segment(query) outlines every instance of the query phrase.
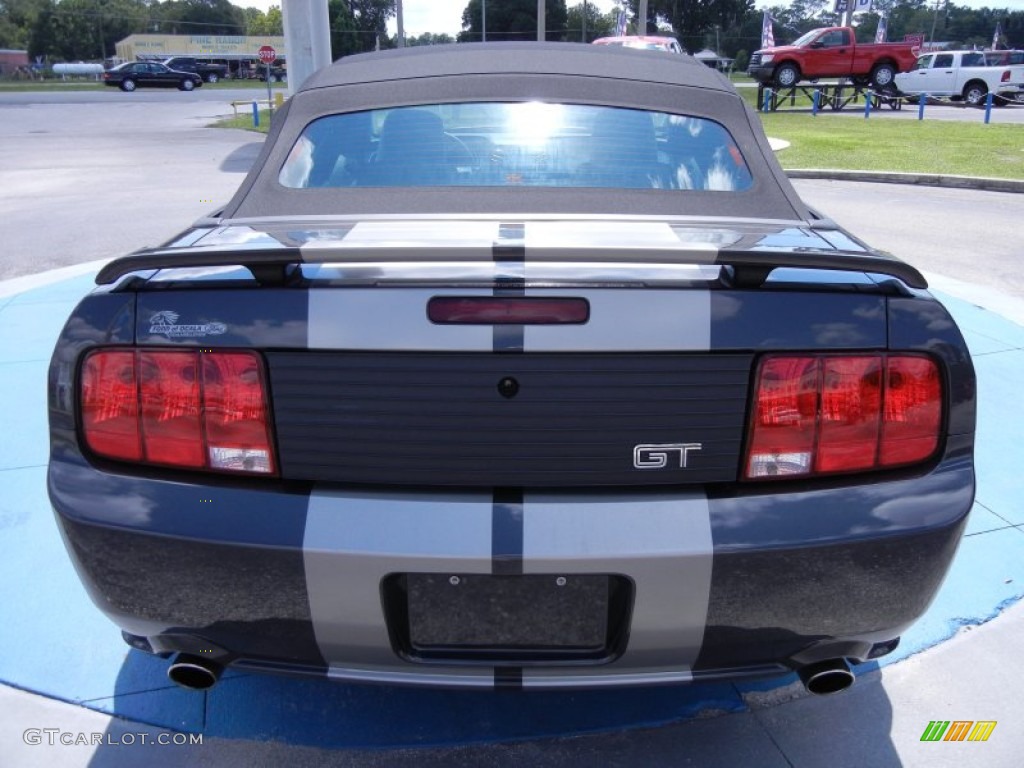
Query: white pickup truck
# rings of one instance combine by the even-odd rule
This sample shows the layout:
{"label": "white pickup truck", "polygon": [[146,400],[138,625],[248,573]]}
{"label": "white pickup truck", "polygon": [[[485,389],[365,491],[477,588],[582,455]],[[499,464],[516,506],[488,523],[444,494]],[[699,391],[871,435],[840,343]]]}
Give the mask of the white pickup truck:
{"label": "white pickup truck", "polygon": [[900,92],[909,95],[927,94],[931,96],[944,96],[963,100],[972,105],[983,104],[989,92],[994,93],[996,105],[1024,101],[1024,65],[998,66],[986,66],[985,53],[977,51],[952,51],[948,52],[934,52],[920,55],[913,70],[895,75],[895,83]]}

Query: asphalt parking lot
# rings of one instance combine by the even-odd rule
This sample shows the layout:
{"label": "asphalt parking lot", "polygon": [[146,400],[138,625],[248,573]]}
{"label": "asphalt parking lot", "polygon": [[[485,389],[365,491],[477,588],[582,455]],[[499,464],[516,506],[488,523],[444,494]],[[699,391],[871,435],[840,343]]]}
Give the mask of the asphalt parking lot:
{"label": "asphalt parking lot", "polygon": [[[125,101],[116,91],[94,102],[32,104],[0,102],[0,238],[6,245],[0,284],[0,379],[9,398],[0,412],[0,430],[13,438],[0,447],[0,562],[7,627],[0,642],[0,682],[83,706],[56,705],[49,699],[0,687],[0,742],[11,765],[217,764],[502,765],[951,765],[955,764],[1017,765],[1024,742],[1021,705],[1005,681],[1024,672],[1016,647],[1024,612],[1012,606],[1024,593],[1024,519],[1017,435],[1024,425],[1015,385],[1024,369],[1024,286],[1013,268],[1021,239],[1008,236],[980,238],[978,232],[1002,232],[1024,212],[1024,195],[813,181],[796,184],[806,199],[873,244],[882,246],[927,271],[967,335],[981,384],[978,502],[953,572],[928,616],[910,632],[895,657],[905,662],[860,670],[862,679],[849,693],[826,700],[802,698],[793,685],[697,686],[640,693],[583,694],[515,699],[322,684],[235,674],[209,694],[188,694],[165,684],[162,663],[130,653],[83,593],[66,560],[42,487],[46,454],[44,376],[53,339],[76,298],[88,289],[93,262],[169,237],[234,192],[260,141],[249,133],[205,128],[226,106],[214,100]],[[97,749],[27,744],[17,726],[110,734],[179,730],[207,735],[203,747],[150,749],[143,758],[123,741]],[[1000,725],[985,744],[920,744],[921,731],[933,719],[996,720]]]}

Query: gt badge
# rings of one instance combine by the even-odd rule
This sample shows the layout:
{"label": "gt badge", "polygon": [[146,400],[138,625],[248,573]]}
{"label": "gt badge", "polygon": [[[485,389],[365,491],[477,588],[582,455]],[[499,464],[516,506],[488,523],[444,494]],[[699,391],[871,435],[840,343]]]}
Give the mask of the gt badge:
{"label": "gt badge", "polygon": [[674,468],[678,459],[678,468],[686,468],[688,463],[688,456],[691,451],[698,451],[702,449],[702,443],[679,443],[675,444],[640,444],[635,446],[633,450],[633,459],[634,467],[638,469],[655,469],[666,468],[671,463]]}

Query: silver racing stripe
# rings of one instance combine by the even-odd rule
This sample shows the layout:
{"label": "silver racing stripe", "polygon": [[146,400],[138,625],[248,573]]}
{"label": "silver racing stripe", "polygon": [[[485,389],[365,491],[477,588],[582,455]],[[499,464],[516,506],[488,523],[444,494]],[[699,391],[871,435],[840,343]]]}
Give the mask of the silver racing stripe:
{"label": "silver racing stripe", "polygon": [[701,242],[681,236],[666,222],[580,221],[530,221],[525,226],[526,260],[548,261],[563,258],[567,260],[602,260],[602,254],[612,252],[622,255],[622,260],[703,264],[713,263],[720,250],[715,242]]}
{"label": "silver racing stripe", "polygon": [[[422,221],[359,222],[328,248],[345,262],[344,252],[382,260],[377,285],[316,287],[308,289],[309,312],[308,341],[311,349],[403,351],[489,351],[506,352],[677,351],[707,350],[710,346],[711,296],[699,283],[717,277],[690,268],[679,273],[679,278],[697,280],[693,288],[588,287],[584,288],[529,288],[532,280],[551,283],[557,273],[563,282],[577,274],[583,280],[612,274],[607,267],[598,269],[593,264],[561,265],[554,275],[547,261],[562,255],[572,260],[614,251],[641,264],[646,254],[659,262],[671,251],[678,266],[713,261],[719,250],[714,242],[687,243],[670,225],[660,222],[546,221],[512,222],[484,221],[440,222]],[[581,325],[496,326],[431,323],[426,314],[427,302],[437,295],[480,296],[579,296],[591,302],[590,321]],[[402,278],[384,265],[390,259],[400,257],[424,262],[468,259],[493,264],[491,287],[388,286],[386,282]],[[362,282],[373,278],[365,263],[357,273]],[[322,242],[302,250],[323,249]],[[634,280],[645,274],[640,266]],[[531,264],[531,254],[542,261]]]}
{"label": "silver racing stripe", "polygon": [[625,243],[637,248],[651,248],[680,247],[680,239],[666,222],[583,221],[556,220],[552,221],[528,221],[525,227],[525,242],[528,257],[531,250],[549,248],[576,248],[599,249],[610,246],[620,247]]}
{"label": "silver racing stripe", "polygon": [[495,257],[493,246],[498,243],[514,243],[521,247],[526,261],[605,261],[610,254],[620,261],[705,264],[713,263],[721,247],[734,243],[739,236],[734,232],[689,228],[661,221],[539,220],[513,222],[492,220],[411,219],[407,220],[361,221],[347,229],[333,229],[329,233],[315,232],[298,248],[309,263],[329,261],[333,255],[340,262],[354,260],[387,262],[416,260],[465,261],[505,260],[499,255]]}
{"label": "silver racing stripe", "polygon": [[492,350],[493,327],[486,325],[435,325],[427,317],[427,303],[436,295],[491,296],[492,292],[486,289],[444,290],[429,288],[313,288],[308,291],[308,344],[311,349],[336,349],[341,350],[487,352]]}
{"label": "silver racing stripe", "polygon": [[490,573],[492,550],[492,496],[488,493],[428,496],[397,492],[379,493],[314,489],[310,496],[303,546],[306,581],[315,638],[332,677],[355,680],[428,682],[423,677],[439,682],[443,675],[451,685],[493,685],[493,668],[487,667],[414,666],[400,659],[393,650],[384,617],[380,583],[388,574],[414,572]]}
{"label": "silver racing stripe", "polygon": [[[497,273],[493,291],[495,297],[516,297],[524,295],[526,286],[525,275],[525,263],[524,226],[522,222],[504,222],[499,228],[498,238],[493,245],[492,253],[495,263]],[[524,326],[520,324],[495,324],[493,328],[493,351],[499,353],[520,353],[524,351]]]}
{"label": "silver racing stripe", "polygon": [[582,325],[537,325],[515,326],[520,342],[502,346],[506,337],[497,334],[497,325],[436,325],[427,318],[427,304],[433,296],[476,296],[507,295],[505,290],[412,288],[313,288],[308,291],[309,310],[308,343],[311,349],[399,351],[453,351],[482,352],[503,351],[544,352],[597,352],[701,351],[710,349],[711,323],[711,294],[707,289],[658,290],[621,288],[599,289],[511,289],[511,295],[575,297],[586,299],[590,305],[590,319]]}
{"label": "silver racing stripe", "polygon": [[492,243],[499,237],[499,225],[498,221],[448,220],[437,221],[423,220],[401,220],[397,221],[366,221],[357,223],[339,239],[331,241],[312,241],[309,246],[301,248],[304,253],[307,247],[316,250],[328,249],[338,252],[339,259],[345,259],[345,251],[357,251],[369,258],[375,257],[385,261],[406,258],[412,253],[433,254],[443,259],[445,253],[463,259],[491,260]]}
{"label": "silver racing stripe", "polygon": [[[711,293],[707,290],[588,289],[577,291],[548,291],[546,295],[568,295],[585,298],[590,303],[590,317],[587,323],[580,325],[531,325],[525,327],[525,352],[596,352],[708,351],[711,339]],[[526,296],[543,295],[540,291],[527,290]]]}
{"label": "silver racing stripe", "polygon": [[698,657],[704,636],[711,585],[713,552],[709,505],[704,493],[617,497],[601,494],[568,496],[525,494],[523,573],[553,574],[602,573],[627,575],[634,583],[635,592],[628,646],[622,656],[607,667],[531,668],[523,669],[523,687],[547,687],[610,684],[621,674],[620,684],[690,680],[689,672]]}
{"label": "silver racing stripe", "polygon": [[[304,539],[304,562],[314,633],[332,678],[487,687],[513,677],[525,687],[587,686],[688,680],[703,639],[711,581],[712,545],[708,504],[705,495],[524,494],[517,517],[503,514],[508,501],[490,493],[415,494],[403,492],[337,491],[317,488],[311,493]],[[312,349],[403,351],[542,352],[707,350],[710,346],[710,292],[705,288],[528,288],[532,221],[522,229],[507,224],[499,234],[497,222],[481,222],[481,227],[450,245],[454,249],[476,248],[476,239],[488,235],[481,259],[491,259],[503,280],[469,289],[420,286],[326,287],[309,289],[308,345]],[[603,667],[516,668],[410,663],[395,654],[386,624],[381,595],[381,581],[391,573],[505,573],[508,561],[521,573],[625,574],[636,586],[629,643],[621,658]],[[589,323],[570,326],[524,326],[520,344],[506,344],[489,325],[433,325],[425,314],[429,299],[438,295],[569,295],[585,298],[592,306]],[[535,229],[532,241],[554,247],[601,248],[604,233],[590,224]],[[365,230],[347,245],[363,248],[403,248],[425,232]],[[635,248],[659,250],[680,239],[667,226],[646,225],[635,232]],[[518,521],[521,568],[506,550],[516,544],[516,531],[505,524]],[[520,243],[525,243],[526,267],[515,258]],[[444,239],[432,229],[430,246]]]}
{"label": "silver racing stripe", "polygon": [[514,672],[524,687],[578,687],[688,681],[703,640],[711,582],[712,544],[708,502],[704,494],[611,497],[605,494],[525,494],[522,506],[522,574],[623,574],[633,582],[635,591],[628,645],[622,656],[608,665],[521,668],[411,663],[398,657],[391,644],[382,605],[381,582],[389,573],[491,573],[500,548],[495,548],[494,497],[487,493],[422,495],[407,493],[315,491],[311,494],[304,540],[305,571],[314,633],[330,677],[347,680],[480,687],[500,684],[504,673]]}

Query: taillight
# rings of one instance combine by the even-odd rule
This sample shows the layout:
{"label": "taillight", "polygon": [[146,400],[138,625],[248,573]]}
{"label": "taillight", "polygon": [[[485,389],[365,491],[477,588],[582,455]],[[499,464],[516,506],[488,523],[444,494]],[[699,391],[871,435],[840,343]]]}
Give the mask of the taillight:
{"label": "taillight", "polygon": [[203,469],[205,463],[200,426],[201,404],[197,354],[192,352],[169,352],[154,351],[139,353],[137,357],[141,422],[145,462]]}
{"label": "taillight", "polygon": [[889,360],[880,445],[880,465],[887,466],[911,463],[928,457],[937,449],[941,417],[942,388],[937,366],[930,359],[914,357],[896,357]]}
{"label": "taillight", "polygon": [[87,443],[95,453],[137,462],[142,459],[135,352],[109,352],[89,354],[82,367],[80,392],[82,417]]}
{"label": "taillight", "polygon": [[797,356],[773,355],[762,359],[756,379],[744,479],[793,478],[880,469],[921,462],[932,456],[938,445],[944,394],[938,367],[930,358],[914,355],[846,355]]}
{"label": "taillight", "polygon": [[114,459],[192,469],[274,475],[276,463],[273,454],[263,361],[258,354],[248,351],[233,352],[145,349],[132,351],[116,350],[94,350],[86,356],[82,368],[80,389],[83,433],[87,446],[95,454]]}
{"label": "taillight", "polygon": [[1004,70],[1000,78],[1000,82],[1005,83],[1010,81],[1011,77],[1011,70]]}
{"label": "taillight", "polygon": [[262,360],[253,353],[239,352],[235,353],[204,353],[202,359],[204,402],[204,422],[208,464],[211,469],[220,470],[274,473],[274,464],[270,443]]}

